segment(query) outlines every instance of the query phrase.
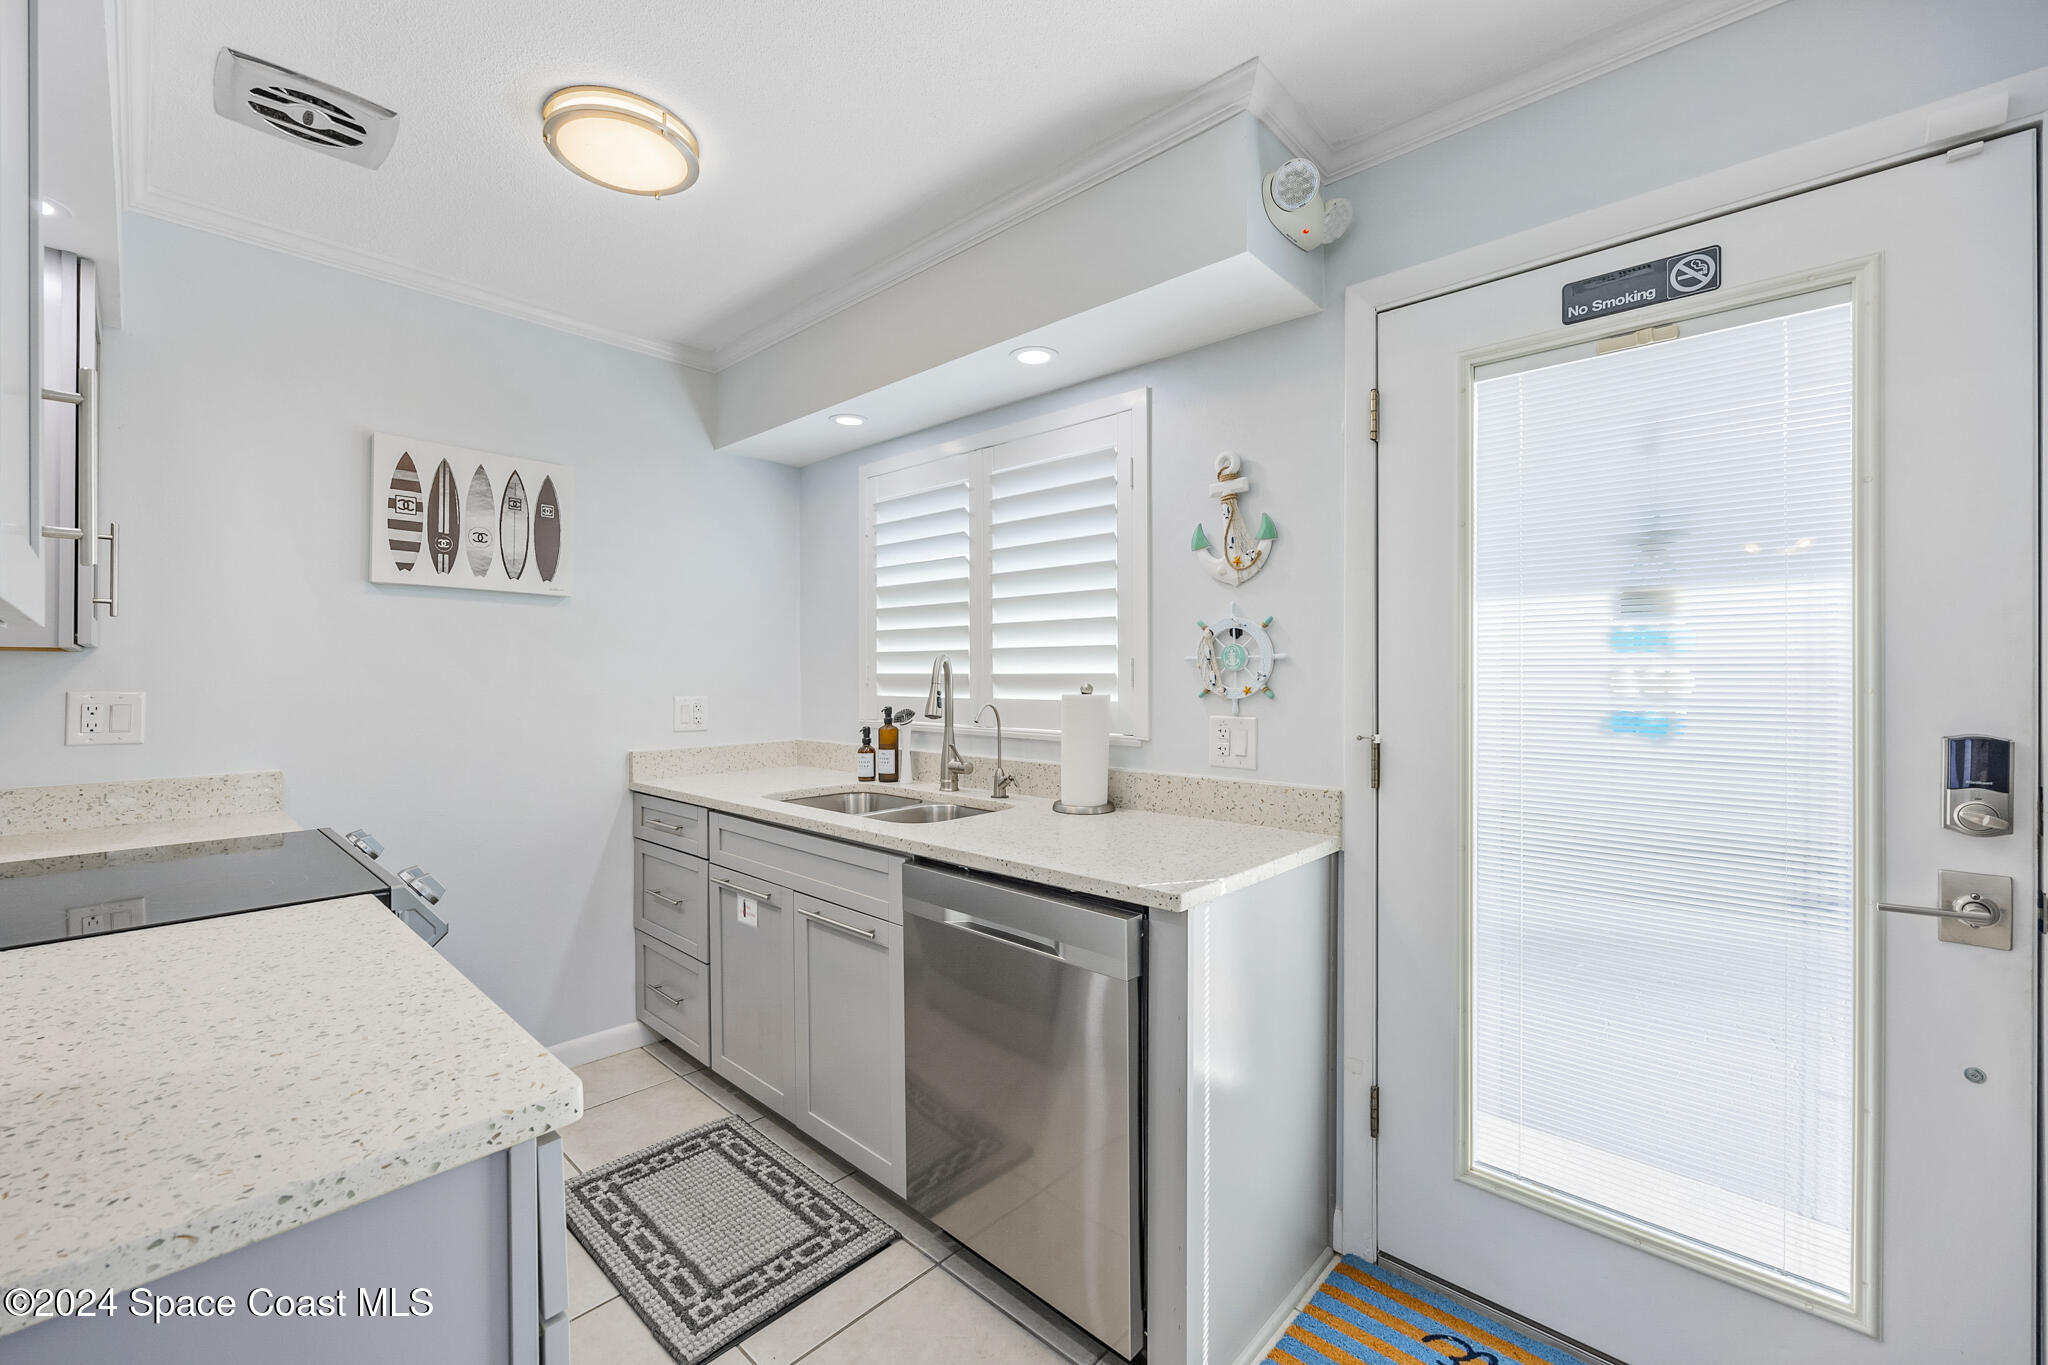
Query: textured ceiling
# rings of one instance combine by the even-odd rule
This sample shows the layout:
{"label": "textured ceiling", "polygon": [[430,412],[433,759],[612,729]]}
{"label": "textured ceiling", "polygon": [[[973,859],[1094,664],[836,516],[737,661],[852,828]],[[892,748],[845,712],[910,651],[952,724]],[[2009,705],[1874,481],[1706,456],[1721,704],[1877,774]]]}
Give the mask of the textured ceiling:
{"label": "textured ceiling", "polygon": [[[647,349],[703,357],[1163,107],[1251,57],[1261,57],[1326,141],[1342,150],[1427,132],[1430,120],[1473,116],[1759,5],[1756,0],[1004,0],[838,4],[756,0],[339,0],[319,5],[257,0],[120,0],[125,168],[129,206]],[[625,86],[669,105],[695,129],[704,150],[702,182],[676,199],[656,202],[610,193],[566,173],[539,142],[538,107],[554,88],[584,82]],[[383,168],[371,173],[223,120],[211,110],[212,62],[225,44],[328,81],[400,112],[397,142]]]}

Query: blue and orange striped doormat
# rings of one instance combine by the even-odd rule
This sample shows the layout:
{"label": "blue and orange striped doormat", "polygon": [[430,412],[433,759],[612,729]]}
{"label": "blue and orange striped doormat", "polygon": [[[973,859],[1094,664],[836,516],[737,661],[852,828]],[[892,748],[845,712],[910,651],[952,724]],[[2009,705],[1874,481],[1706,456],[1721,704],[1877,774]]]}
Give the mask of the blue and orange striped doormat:
{"label": "blue and orange striped doormat", "polygon": [[1392,1361],[1400,1365],[1590,1365],[1582,1357],[1535,1340],[1494,1319],[1470,1311],[1448,1296],[1349,1255],[1334,1267],[1267,1357],[1268,1365],[1370,1365]]}

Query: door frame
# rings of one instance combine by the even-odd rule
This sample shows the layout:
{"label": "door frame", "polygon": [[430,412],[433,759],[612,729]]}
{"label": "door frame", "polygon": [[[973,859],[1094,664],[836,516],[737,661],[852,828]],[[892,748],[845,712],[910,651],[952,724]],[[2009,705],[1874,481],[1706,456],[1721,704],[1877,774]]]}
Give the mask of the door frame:
{"label": "door frame", "polygon": [[[1937,155],[2001,134],[2048,125],[2048,67],[1993,85],[1351,285],[1344,292],[1345,645],[1344,674],[1344,844],[1342,981],[1339,1031],[1342,1099],[1334,1244],[1340,1252],[1377,1257],[1377,1151],[1368,1125],[1378,1057],[1377,978],[1378,792],[1373,783],[1378,709],[1377,431],[1378,314]],[[2048,347],[2037,346],[2037,462],[2041,457],[2044,403],[2048,403]],[[2044,505],[2037,510],[2037,592],[2048,603],[2040,544],[2041,527],[2048,526],[2048,479],[2043,480]],[[2048,212],[2048,176],[2037,169],[2037,261]],[[2037,1056],[2048,1055],[2048,1020],[2037,985]],[[2037,1305],[2048,1301],[2048,1256],[2037,1256]],[[2048,1133],[2048,1088],[2042,1088],[2036,1144]],[[2036,1229],[2048,1226],[2048,1182],[2042,1182]],[[2042,269],[2040,316],[2048,328],[2048,269]],[[2040,1357],[2048,1358],[2048,1320],[2038,1329]],[[2036,658],[2037,680],[2048,673],[2048,660]],[[2040,938],[2035,936],[2036,972],[2040,972]]]}

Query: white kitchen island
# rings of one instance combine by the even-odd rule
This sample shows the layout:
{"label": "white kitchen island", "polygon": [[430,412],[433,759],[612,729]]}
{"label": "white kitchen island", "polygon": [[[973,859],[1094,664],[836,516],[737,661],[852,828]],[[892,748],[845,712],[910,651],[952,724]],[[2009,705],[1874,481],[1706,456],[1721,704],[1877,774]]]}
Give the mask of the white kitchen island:
{"label": "white kitchen island", "polygon": [[[560,1268],[559,1155],[552,1134],[581,1116],[581,1082],[379,902],[365,896],[195,921],[0,953],[0,1258],[0,1291],[24,1289],[62,1317],[17,1316],[0,1303],[0,1363],[74,1361],[517,1361],[538,1359],[541,1310]],[[135,1311],[168,1296],[173,1311],[191,1314],[158,1321]],[[545,1228],[551,1167],[553,1267]],[[88,1291],[94,1316],[79,1316],[78,1291]]]}

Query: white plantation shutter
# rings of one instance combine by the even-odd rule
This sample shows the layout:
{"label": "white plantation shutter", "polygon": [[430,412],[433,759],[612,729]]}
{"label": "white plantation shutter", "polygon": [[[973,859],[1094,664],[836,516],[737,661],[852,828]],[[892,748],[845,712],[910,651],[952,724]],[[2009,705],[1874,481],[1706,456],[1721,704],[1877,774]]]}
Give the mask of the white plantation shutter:
{"label": "white plantation shutter", "polygon": [[1116,418],[1103,420],[1008,444],[991,453],[989,486],[990,666],[992,698],[1019,727],[1056,727],[1058,698],[1085,683],[1116,700],[1120,694],[1119,595],[1119,494],[1122,487]]}
{"label": "white plantation shutter", "polygon": [[933,657],[942,652],[952,656],[957,687],[964,695],[972,685],[971,592],[973,536],[970,520],[968,458],[954,455],[880,480],[872,491],[872,646],[874,695],[860,722],[878,721],[880,704],[923,707]]}
{"label": "white plantation shutter", "polygon": [[1854,328],[1850,304],[1825,296],[1778,305],[1779,314],[1602,356],[1520,362],[1480,372],[1473,387],[1471,1158],[1479,1171],[1846,1301],[1853,1280],[1856,1078],[1854,947],[1856,728]]}
{"label": "white plantation shutter", "polygon": [[876,463],[863,471],[864,563],[868,607],[862,717],[886,704],[922,706],[934,655],[952,656],[963,726],[983,702],[994,701],[1012,731],[1056,731],[1059,697],[1087,684],[1112,698],[1113,731],[1142,739],[1146,733],[1147,577],[1147,417],[1142,393],[1053,416],[964,451],[953,448]]}

